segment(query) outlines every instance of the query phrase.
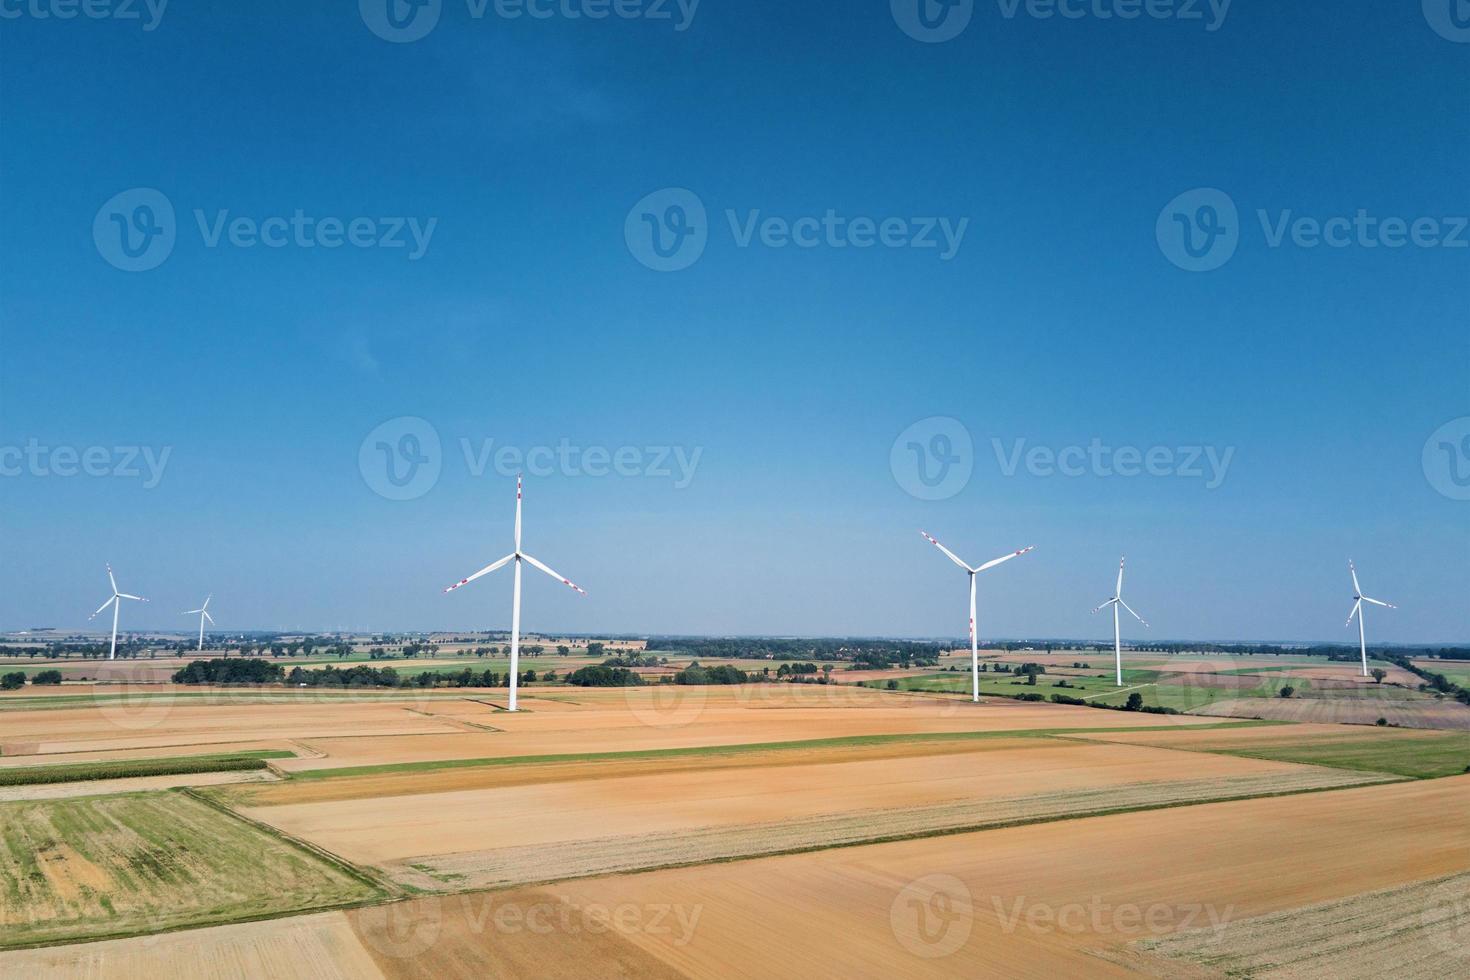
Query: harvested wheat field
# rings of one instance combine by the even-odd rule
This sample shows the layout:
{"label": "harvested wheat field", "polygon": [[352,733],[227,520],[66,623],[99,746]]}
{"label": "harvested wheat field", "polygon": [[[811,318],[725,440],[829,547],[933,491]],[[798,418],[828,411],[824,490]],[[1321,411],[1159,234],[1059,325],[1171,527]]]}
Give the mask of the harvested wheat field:
{"label": "harvested wheat field", "polygon": [[1470,930],[1470,873],[1459,873],[1234,922],[1227,931],[1191,930],[1137,944],[1142,951],[1179,961],[1181,967],[1196,965],[1231,976],[1272,978],[1390,976],[1404,980],[1431,980],[1462,972],[1456,962],[1470,955],[1464,939]]}
{"label": "harvested wheat field", "polygon": [[1374,725],[1380,717],[1389,724],[1409,728],[1470,730],[1470,707],[1448,700],[1405,700],[1314,698],[1256,698],[1218,701],[1193,710],[1193,715],[1234,718],[1253,718],[1313,723]]}
{"label": "harvested wheat field", "polygon": [[330,906],[374,897],[377,889],[308,852],[199,801],[174,791],[0,804],[0,883],[0,946],[14,946],[145,932]]}
{"label": "harvested wheat field", "polygon": [[[374,957],[384,974],[428,978],[452,964],[532,963],[537,953],[574,958],[581,951],[584,972],[594,972],[611,935],[627,948],[685,976],[1221,976],[1133,946],[1183,929],[1208,927],[1228,950],[1260,948],[1259,925],[1249,921],[1274,914],[1463,873],[1470,864],[1470,777],[1149,811],[624,876],[407,904],[394,923],[396,936],[432,929],[434,940],[412,955]],[[1381,961],[1340,957],[1331,936],[1298,945],[1291,975],[1300,977],[1380,977]],[[1444,934],[1442,890],[1431,889],[1425,921],[1400,914],[1394,921],[1418,933],[1414,965],[1453,975],[1459,948],[1445,949],[1433,941]],[[595,908],[604,924],[594,939],[583,926]],[[528,927],[533,909],[544,909],[544,931]],[[1389,936],[1395,943],[1416,943],[1415,935]]]}
{"label": "harvested wheat field", "polygon": [[[322,780],[360,791],[358,797],[292,804],[296,784],[251,794],[241,812],[354,861],[381,866],[418,887],[499,885],[732,857],[1115,809],[1344,786],[1390,777],[1231,757],[1043,738],[974,741],[968,750],[926,754],[922,741],[898,757],[822,761],[823,753],[787,752],[776,767],[758,753],[751,759],[716,760],[713,766],[674,771],[506,784],[503,768],[455,772],[465,787],[488,777],[495,787],[394,795],[391,775],[354,787],[355,780]],[[536,765],[512,767],[532,777]]]}
{"label": "harvested wheat field", "polygon": [[111,980],[157,980],[162,977],[206,977],[233,980],[267,977],[277,980],[348,980],[383,976],[344,913],[330,912],[296,917],[0,954],[0,974],[30,977],[105,977]]}
{"label": "harvested wheat field", "polygon": [[453,732],[462,730],[451,723],[411,710],[413,703],[333,701],[317,699],[307,703],[247,703],[216,705],[166,698],[131,698],[125,703],[99,702],[61,708],[7,711],[3,716],[4,741],[0,743],[0,755],[96,752],[130,749],[227,744],[265,744],[270,741],[318,736],[389,736]]}
{"label": "harvested wheat field", "polygon": [[414,764],[439,760],[648,751],[901,734],[985,731],[1018,731],[1042,728],[1187,727],[1219,723],[1212,719],[1103,711],[1087,708],[991,699],[976,705],[965,699],[942,695],[896,695],[845,685],[769,685],[773,692],[736,694],[725,689],[691,688],[575,692],[568,700],[539,695],[523,697],[524,710],[513,715],[475,697],[424,707],[421,720],[438,724],[440,734],[401,739],[356,739],[316,736],[306,742],[320,758],[283,760],[279,767],[290,772],[365,766]]}

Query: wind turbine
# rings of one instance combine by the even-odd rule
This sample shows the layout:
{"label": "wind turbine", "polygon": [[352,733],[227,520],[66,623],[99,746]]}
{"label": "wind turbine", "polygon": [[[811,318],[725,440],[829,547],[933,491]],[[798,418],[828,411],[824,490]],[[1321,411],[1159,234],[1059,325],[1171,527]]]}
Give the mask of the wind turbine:
{"label": "wind turbine", "polygon": [[134,595],[122,593],[118,590],[114,575],[109,562],[107,570],[112,590],[112,596],[89,617],[89,622],[111,605],[114,610],[109,660],[115,659],[115,655],[120,605],[120,600],[125,599],[143,602],[147,602],[147,599]]}
{"label": "wind turbine", "polygon": [[972,701],[979,702],[978,653],[978,642],[976,626],[976,583],[975,576],[979,573],[1033,550],[1033,545],[975,567],[969,566],[934,538],[921,529],[920,534],[937,547],[951,560],[969,573],[969,587],[970,609],[969,627],[972,656]]}
{"label": "wind turbine", "polygon": [[1354,617],[1358,620],[1360,639],[1360,648],[1363,678],[1369,676],[1362,604],[1366,602],[1387,608],[1398,608],[1393,604],[1363,595],[1359,584],[1354,565],[1350,558],[1349,565],[1353,583],[1355,604],[1345,625],[1351,625]]}
{"label": "wind turbine", "polygon": [[1150,626],[1145,620],[1122,600],[1121,596],[1122,590],[1125,558],[1120,558],[1120,563],[1116,587],[1114,596],[1091,611],[1095,614],[1106,607],[1112,606],[1114,623],[1115,645],[1116,686],[1123,687],[1121,660],[1120,622],[1119,607],[1126,609],[1145,627]]}
{"label": "wind turbine", "polygon": [[208,605],[212,598],[212,593],[204,600],[203,604],[199,609],[193,610],[185,611],[180,615],[191,615],[196,613],[200,615],[199,640],[198,650],[202,651],[202,644],[204,632],[204,625],[206,618],[212,626],[214,621],[207,611]]}
{"label": "wind turbine", "polygon": [[512,629],[508,710],[517,711],[518,669],[520,631],[521,566],[524,561],[585,596],[584,590],[533,557],[521,551],[522,525],[522,479],[519,473],[517,477],[516,510],[514,533],[515,549],[513,553],[491,564],[444,590],[446,593],[454,591],[483,576],[514,561]]}

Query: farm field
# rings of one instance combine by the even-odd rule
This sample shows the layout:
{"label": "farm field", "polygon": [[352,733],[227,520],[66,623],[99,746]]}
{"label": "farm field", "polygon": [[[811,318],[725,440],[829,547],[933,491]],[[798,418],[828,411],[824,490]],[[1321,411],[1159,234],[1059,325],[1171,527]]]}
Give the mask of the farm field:
{"label": "farm field", "polygon": [[[777,766],[761,755],[699,770],[554,781],[525,772],[519,785],[500,784],[486,789],[440,790],[431,794],[395,795],[391,776],[364,784],[365,796],[290,804],[291,787],[250,796],[277,805],[239,807],[242,813],[359,863],[381,867],[420,888],[432,887],[435,880],[467,885],[496,885],[720,858],[1141,805],[1339,786],[1382,777],[1221,756],[1202,757],[1141,747],[1104,746],[1052,738],[996,739],[973,742],[969,751],[927,755],[922,741],[897,758],[823,761],[823,750],[793,752]],[[457,770],[463,785],[472,786],[485,770]],[[417,868],[432,880],[408,873]]]}
{"label": "farm field", "polygon": [[363,900],[378,894],[373,886],[309,853],[183,794],[168,792],[94,796],[74,799],[0,803],[0,878],[6,886],[0,897],[0,947],[137,932],[152,932],[184,925],[218,922]]}
{"label": "farm field", "polygon": [[1222,700],[1196,710],[1197,715],[1227,718],[1255,718],[1298,722],[1373,725],[1382,717],[1388,724],[1409,728],[1470,730],[1470,708],[1455,701],[1430,699],[1397,701],[1357,698],[1349,699],[1317,698]]}
{"label": "farm field", "polygon": [[[581,933],[495,928],[495,909],[531,910],[583,909],[675,910],[656,928],[633,914],[616,934],[631,956],[642,955],[682,976],[773,975],[1090,977],[1223,975],[1191,968],[1188,949],[1169,950],[1177,959],[1141,947],[1190,925],[1209,928],[1219,948],[1248,956],[1261,947],[1259,917],[1281,913],[1308,925],[1321,921],[1315,906],[1464,873],[1470,828],[1459,816],[1470,801],[1470,776],[1449,779],[1133,813],[663,871],[581,880],[534,888],[408,903],[392,922],[397,934],[413,934],[414,923],[433,923],[435,942],[410,957],[374,956],[387,977],[430,976],[463,963],[492,974],[539,955],[575,956]],[[1456,948],[1443,943],[1465,924],[1466,910],[1434,885],[1435,905],[1400,903],[1388,918],[1394,928],[1359,936],[1359,958],[1341,956],[1340,943],[1318,931],[1294,949],[1292,977],[1380,977],[1386,950],[1413,948],[1415,976],[1452,975]],[[1372,840],[1345,863],[1343,841]],[[380,936],[387,923],[377,920],[368,936]],[[585,965],[601,954],[588,944]]]}
{"label": "farm field", "polygon": [[[853,975],[986,972],[1096,975],[1212,969],[1188,943],[1154,951],[1137,942],[1188,930],[1182,914],[1156,934],[1060,934],[1005,927],[1015,900],[1046,907],[1148,896],[1170,910],[1213,902],[1254,924],[1240,963],[1271,947],[1275,915],[1322,904],[1470,870],[1463,830],[1435,825],[1470,792],[1466,733],[1142,713],[855,686],[767,684],[736,687],[532,688],[515,715],[502,710],[503,689],[353,693],[281,689],[198,690],[181,697],[34,696],[3,711],[0,765],[105,774],[131,762],[168,767],[191,756],[251,756],[269,768],[24,785],[0,789],[0,833],[11,862],[0,870],[0,924],[30,909],[9,944],[46,947],[0,953],[0,974],[153,976],[161,963],[181,974],[393,977],[498,972],[666,976],[810,972],[818,956]],[[934,874],[962,882],[972,896],[965,942],[938,958],[903,924]],[[553,928],[549,934],[495,922],[504,907],[580,917],[597,908],[655,928]],[[70,850],[27,871],[22,862],[51,839]],[[1326,837],[1374,841],[1348,862]],[[748,964],[739,949],[758,922],[763,941]],[[183,863],[141,880],[161,851]],[[1284,862],[1283,885],[1260,873],[1274,855]],[[138,920],[138,909],[162,907],[167,917]],[[1336,856],[1342,871],[1321,876],[1320,863]],[[1317,861],[1320,882],[1292,869]],[[1159,674],[1133,666],[1130,681]]]}
{"label": "farm field", "polygon": [[1470,687],[1470,662],[1464,661],[1432,659],[1413,660],[1415,665],[1425,670],[1443,675],[1452,682],[1463,687]]}

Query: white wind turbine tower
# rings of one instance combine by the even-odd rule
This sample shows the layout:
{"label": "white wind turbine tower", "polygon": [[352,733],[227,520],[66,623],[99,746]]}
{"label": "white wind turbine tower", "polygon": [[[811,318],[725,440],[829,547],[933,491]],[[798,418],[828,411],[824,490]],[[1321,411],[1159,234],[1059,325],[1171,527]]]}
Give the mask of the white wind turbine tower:
{"label": "white wind turbine tower", "polygon": [[205,600],[200,609],[185,611],[180,615],[200,614],[199,635],[199,641],[198,650],[202,651],[202,647],[205,619],[213,626],[214,621],[207,611],[208,605],[212,598],[212,593]]}
{"label": "white wind turbine tower", "polygon": [[115,655],[120,605],[120,600],[125,599],[143,602],[147,602],[147,599],[134,595],[122,593],[118,590],[114,575],[109,562],[107,570],[112,589],[112,596],[89,617],[89,622],[111,605],[114,610],[109,660],[115,659]]}
{"label": "white wind turbine tower", "polygon": [[1358,620],[1360,639],[1360,648],[1363,678],[1369,676],[1362,604],[1365,602],[1387,608],[1397,608],[1394,604],[1386,602],[1364,595],[1359,584],[1354,565],[1350,558],[1349,566],[1354,588],[1354,594],[1355,604],[1345,625],[1351,625],[1354,617]]}
{"label": "white wind turbine tower", "polygon": [[514,534],[515,551],[509,555],[491,564],[444,590],[447,594],[514,561],[512,628],[508,709],[512,712],[518,710],[517,705],[520,622],[521,566],[524,561],[585,596],[584,590],[533,557],[521,551],[522,525],[522,479],[518,473],[517,479],[516,512]]}
{"label": "white wind turbine tower", "polygon": [[1120,558],[1120,563],[1116,587],[1114,596],[1091,611],[1095,614],[1106,607],[1112,606],[1115,638],[1115,652],[1116,686],[1123,687],[1123,682],[1121,662],[1120,616],[1119,606],[1131,613],[1145,628],[1150,625],[1121,599],[1125,558]]}
{"label": "white wind turbine tower", "polygon": [[969,575],[969,589],[970,611],[969,626],[972,657],[972,701],[979,702],[978,653],[978,642],[976,624],[976,581],[975,576],[979,573],[1033,550],[1033,545],[975,567],[969,566],[929,534],[921,529],[920,534],[937,547],[956,564],[967,571]]}

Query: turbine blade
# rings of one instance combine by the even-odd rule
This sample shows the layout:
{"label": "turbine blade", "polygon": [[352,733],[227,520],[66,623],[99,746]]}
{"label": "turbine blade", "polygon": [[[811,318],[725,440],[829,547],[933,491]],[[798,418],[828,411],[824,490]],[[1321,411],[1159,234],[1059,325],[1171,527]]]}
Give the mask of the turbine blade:
{"label": "turbine blade", "polygon": [[920,533],[924,537],[940,550],[956,564],[963,568],[968,572],[973,572],[974,570],[943,545],[921,528]]}
{"label": "turbine blade", "polygon": [[94,613],[89,616],[89,620],[94,618],[116,601],[116,595],[114,595],[101,605]]}
{"label": "turbine blade", "polygon": [[973,570],[976,572],[981,572],[1027,553],[1033,550],[1035,546],[1029,546],[1025,548],[1004,556],[990,561]]}
{"label": "turbine blade", "polygon": [[187,610],[180,613],[182,615],[186,615],[199,614],[205,611],[202,609],[196,609],[192,610]]}
{"label": "turbine blade", "polygon": [[202,609],[207,609],[209,603],[212,599],[212,594],[209,594],[203,604]]}
{"label": "turbine blade", "polygon": [[1361,600],[1355,602],[1355,604],[1348,617],[1345,626],[1352,624],[1354,618],[1360,614],[1361,608]]}
{"label": "turbine blade", "polygon": [[1091,611],[1094,614],[1111,605],[1119,601],[1116,597],[1115,598],[1111,598],[1098,606]]}
{"label": "turbine blade", "polygon": [[1353,561],[1349,558],[1349,566],[1354,588],[1355,594],[1360,596],[1362,592],[1356,573],[1355,567]]}
{"label": "turbine blade", "polygon": [[202,611],[203,616],[212,626],[215,622],[212,617],[207,611]]}
{"label": "turbine blade", "polygon": [[522,558],[528,563],[552,577],[580,593],[586,596],[587,592],[560,574],[534,558],[526,554],[522,554]]}
{"label": "turbine blade", "polygon": [[1115,593],[1115,597],[1121,597],[1124,573],[1124,566],[1125,558],[1120,558],[1120,562]]}
{"label": "turbine blade", "polygon": [[113,572],[109,562],[106,567],[113,593],[117,594],[119,590],[118,590]]}
{"label": "turbine blade", "polygon": [[518,554],[521,550],[522,536],[522,500],[523,494],[522,479],[522,475],[518,473],[517,478],[516,507],[516,511],[514,535],[515,537],[515,549]]}
{"label": "turbine blade", "polygon": [[514,553],[487,566],[444,590],[447,594],[473,581],[502,567],[516,557]]}
{"label": "turbine blade", "polygon": [[1390,608],[1398,608],[1394,604],[1372,598],[1365,596],[1360,596],[1361,600],[1383,607]]}
{"label": "turbine blade", "polygon": [[1137,619],[1141,623],[1146,627],[1150,626],[1140,615],[1119,598],[1118,600],[1119,604]]}
{"label": "turbine blade", "polygon": [[145,598],[130,594],[118,593],[119,598],[127,599],[137,601],[145,602],[150,601]]}

